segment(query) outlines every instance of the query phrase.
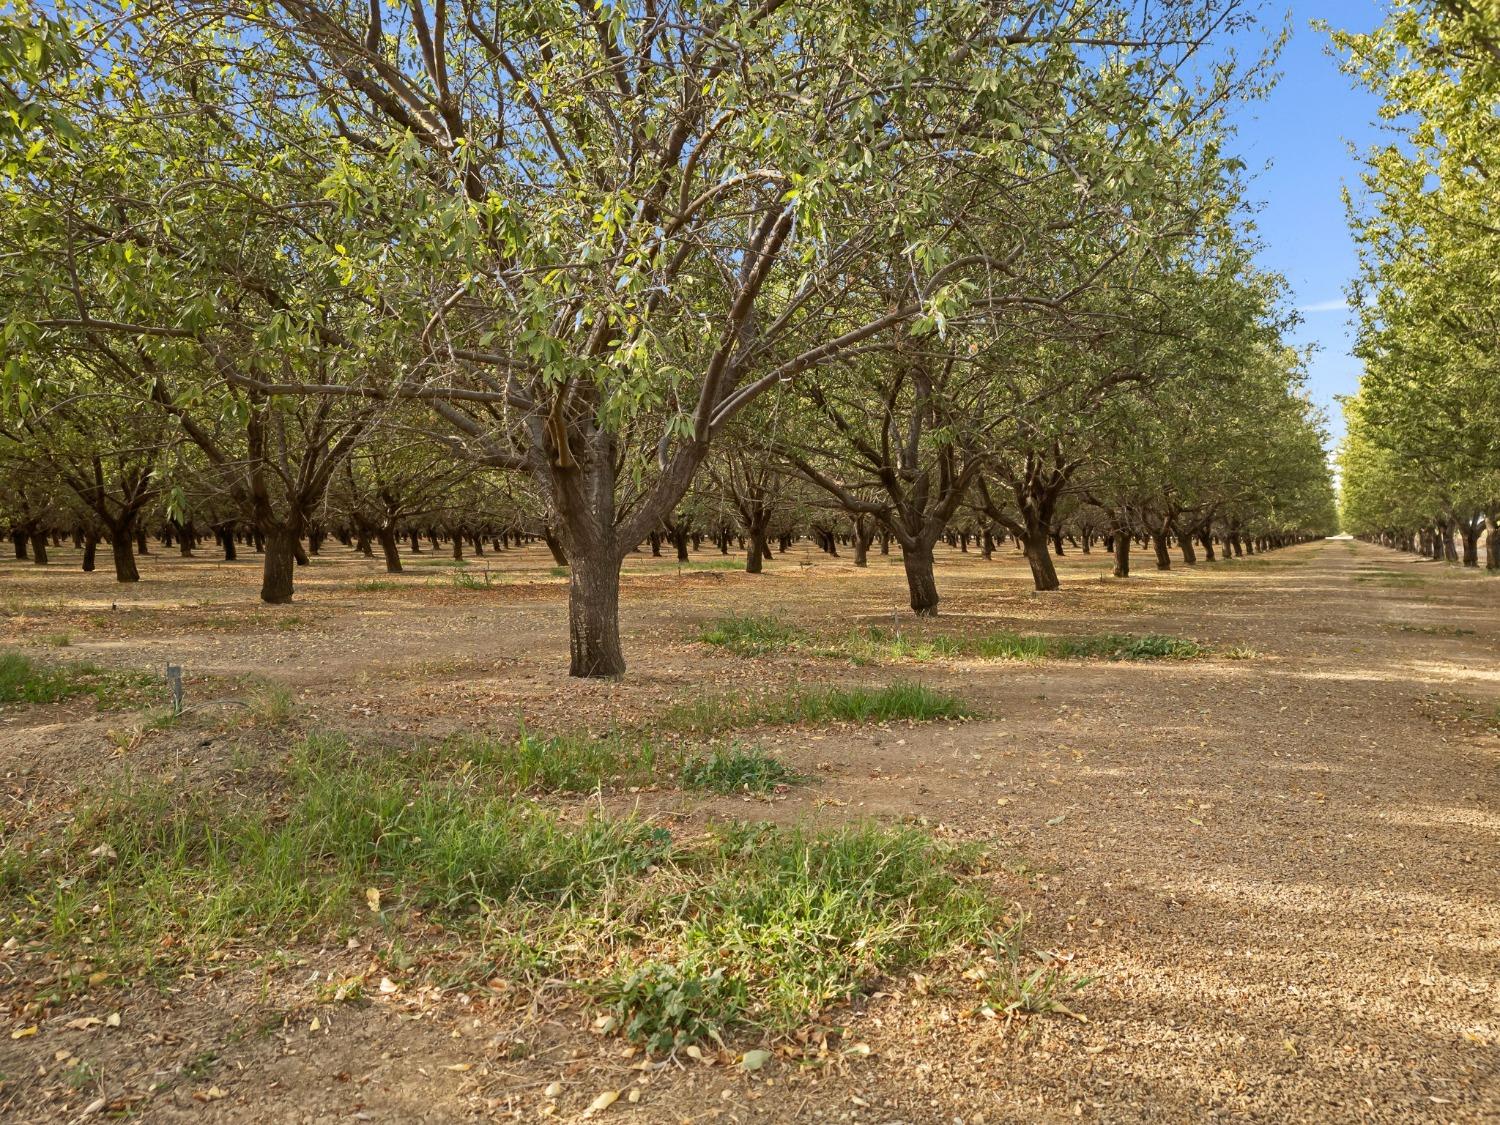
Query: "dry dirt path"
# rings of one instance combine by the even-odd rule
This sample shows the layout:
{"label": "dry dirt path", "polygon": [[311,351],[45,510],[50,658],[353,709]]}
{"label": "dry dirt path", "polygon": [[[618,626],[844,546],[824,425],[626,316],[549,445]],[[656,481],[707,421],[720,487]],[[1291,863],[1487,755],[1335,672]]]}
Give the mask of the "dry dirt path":
{"label": "dry dirt path", "polygon": [[[1096,979],[1074,1003],[1088,1022],[1052,1017],[1011,1026],[974,1015],[972,1001],[902,979],[845,1020],[869,1052],[815,1081],[776,1062],[753,1081],[716,1066],[667,1070],[597,1119],[622,1122],[725,1121],[997,1122],[1002,1121],[1500,1121],[1500,581],[1347,541],[1326,541],[1239,562],[1132,579],[1129,587],[1076,581],[1053,601],[995,592],[972,565],[939,574],[953,611],[1015,626],[1157,631],[1254,648],[1254,657],[1173,663],[924,666],[921,676],[964,695],[986,715],[973,723],[779,737],[781,752],[819,782],[772,805],[672,796],[652,810],[825,822],[839,818],[921,819],[944,835],[987,843],[1008,868],[1002,886],[1033,916],[1033,939]],[[336,1036],[290,1031],[226,1041],[248,983],[183,984],[148,1015],[153,1027],[224,1021],[217,1033],[223,1099],[157,1101],[148,1118],[226,1121],[448,1120],[535,1118],[544,1084],[563,1081],[556,1116],[574,1120],[598,1090],[635,1081],[627,1060],[570,1024],[530,1059],[507,1060],[507,1029],[442,1008],[416,1012],[392,1002],[340,1015]],[[659,643],[622,687],[570,686],[537,662],[552,660],[559,605],[531,600],[499,642],[504,657],[492,688],[510,701],[559,699],[565,690],[640,705],[666,698],[702,673],[704,654],[679,638],[729,605],[764,606],[762,588],[732,583],[661,601],[626,598],[627,632]],[[813,621],[838,619],[856,581],[892,601],[900,574],[873,571],[778,589],[782,611]],[[414,639],[434,631],[435,657],[484,614],[411,610]],[[737,674],[777,678],[864,675],[776,657]],[[290,646],[277,666],[318,683]],[[360,707],[400,693],[391,685],[359,696]],[[472,690],[473,677],[458,669],[453,690]],[[155,660],[148,638],[132,650]]]}

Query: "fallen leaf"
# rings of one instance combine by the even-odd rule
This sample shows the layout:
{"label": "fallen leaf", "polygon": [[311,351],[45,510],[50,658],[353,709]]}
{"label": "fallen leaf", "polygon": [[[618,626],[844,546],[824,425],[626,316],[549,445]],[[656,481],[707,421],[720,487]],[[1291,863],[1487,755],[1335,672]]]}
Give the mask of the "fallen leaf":
{"label": "fallen leaf", "polygon": [[33,1025],[12,1031],[10,1038],[13,1040],[17,1040],[34,1036],[38,1033],[38,1026]]}
{"label": "fallen leaf", "polygon": [[366,889],[365,894],[365,898],[370,911],[378,913],[380,909],[381,898],[381,894],[378,888],[371,887]]}
{"label": "fallen leaf", "polygon": [[76,1018],[68,1021],[66,1027],[76,1030],[83,1030],[102,1025],[104,1021],[98,1017],[89,1016]]}
{"label": "fallen leaf", "polygon": [[1061,814],[1046,821],[1046,826],[1056,826],[1062,824],[1066,818],[1066,814]]}
{"label": "fallen leaf", "polygon": [[762,1068],[772,1057],[770,1051],[762,1049],[747,1051],[740,1060],[740,1067],[747,1072],[753,1072]]}
{"label": "fallen leaf", "polygon": [[387,977],[382,977],[379,986],[379,992],[386,994],[396,993],[400,987]]}
{"label": "fallen leaf", "polygon": [[120,1013],[116,1012],[110,1014],[105,1021],[106,1027],[116,1028],[121,1025],[121,1018]]}
{"label": "fallen leaf", "polygon": [[588,1119],[605,1110],[615,1103],[620,1098],[620,1092],[616,1090],[606,1090],[598,1095],[583,1112],[580,1119]]}

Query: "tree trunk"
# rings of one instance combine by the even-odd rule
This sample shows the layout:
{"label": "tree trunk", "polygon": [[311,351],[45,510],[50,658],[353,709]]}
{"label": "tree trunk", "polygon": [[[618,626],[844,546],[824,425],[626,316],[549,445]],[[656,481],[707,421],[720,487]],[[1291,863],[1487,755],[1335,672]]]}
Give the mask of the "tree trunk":
{"label": "tree trunk", "polygon": [[1120,531],[1115,534],[1113,542],[1113,551],[1114,559],[1113,576],[1117,578],[1127,578],[1130,573],[1130,556],[1131,540],[1128,532]]}
{"label": "tree trunk", "polygon": [[864,568],[868,566],[868,551],[873,539],[875,531],[874,521],[865,516],[854,522],[854,566]]}
{"label": "tree trunk", "polygon": [[31,548],[32,560],[35,565],[48,565],[47,538],[44,532],[36,531],[31,534]]}
{"label": "tree trunk", "polygon": [[1157,570],[1171,570],[1171,560],[1168,548],[1166,532],[1157,532],[1153,531],[1151,536],[1156,558]]}
{"label": "tree trunk", "polygon": [[1497,519],[1493,514],[1489,520],[1490,525],[1485,537],[1486,568],[1490,570],[1500,570],[1500,527],[1497,527]]}
{"label": "tree trunk", "polygon": [[750,525],[747,541],[745,573],[750,574],[762,574],[764,561],[771,556],[764,522]]}
{"label": "tree trunk", "polygon": [[379,527],[377,531],[377,537],[381,546],[386,566],[387,573],[401,573],[403,568],[400,556],[399,541],[394,529],[389,527]]}
{"label": "tree trunk", "polygon": [[115,530],[111,533],[111,549],[116,579],[120,583],[131,583],[140,581],[140,577],[136,561],[136,552],[132,550],[132,539],[129,527]]}
{"label": "tree trunk", "polygon": [[931,545],[918,543],[910,547],[902,545],[903,564],[909,588],[911,608],[918,617],[937,617],[939,600],[935,582],[934,563]]}
{"label": "tree trunk", "polygon": [[584,554],[575,549],[570,566],[569,601],[570,675],[577,677],[621,676],[626,670],[620,640],[618,613],[621,560],[610,550]]}
{"label": "tree trunk", "polygon": [[23,561],[27,560],[29,556],[27,532],[17,529],[12,531],[11,536],[16,560]]}
{"label": "tree trunk", "polygon": [[569,558],[563,545],[550,526],[544,526],[543,531],[543,538],[557,566],[569,566]]}
{"label": "tree trunk", "polygon": [[1060,583],[1049,550],[1049,537],[1045,528],[1039,528],[1027,536],[1022,545],[1025,556],[1030,567],[1036,591],[1052,591],[1060,588]]}
{"label": "tree trunk", "polygon": [[85,535],[83,544],[82,571],[86,573],[91,573],[95,570],[98,539],[98,535],[91,531]]}
{"label": "tree trunk", "polygon": [[223,548],[223,560],[228,562],[237,560],[237,552],[234,520],[221,525],[218,530]]}
{"label": "tree trunk", "polygon": [[1178,532],[1178,538],[1184,564],[1188,566],[1195,566],[1197,562],[1196,553],[1191,535]]}
{"label": "tree trunk", "polygon": [[1462,538],[1462,562],[1465,567],[1478,567],[1478,545],[1479,533],[1478,520],[1464,520],[1460,525],[1460,531]]}
{"label": "tree trunk", "polygon": [[298,536],[293,529],[280,524],[266,529],[263,568],[263,579],[260,595],[262,601],[271,604],[285,604],[291,602],[293,595],[293,577]]}

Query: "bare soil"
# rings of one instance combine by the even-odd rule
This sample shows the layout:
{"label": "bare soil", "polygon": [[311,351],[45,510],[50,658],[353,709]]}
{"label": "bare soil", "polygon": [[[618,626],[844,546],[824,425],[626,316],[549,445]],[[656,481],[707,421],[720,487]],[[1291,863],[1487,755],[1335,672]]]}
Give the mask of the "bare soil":
{"label": "bare soil", "polygon": [[[262,679],[294,692],[296,726],[429,736],[462,729],[606,727],[640,721],[698,693],[749,693],[788,684],[919,678],[969,700],[984,717],[964,723],[763,732],[763,741],[816,781],[768,801],[669,792],[614,795],[609,803],[668,818],[735,817],[816,824],[863,817],[924,823],[940,835],[986,843],[1003,868],[996,886],[1031,916],[1032,940],[1095,979],[1073,1004],[1084,1018],[985,1019],[962,990],[922,976],[891,980],[859,1007],[825,1014],[810,1043],[777,1044],[778,1058],[751,1076],[731,1064],[752,1041],[648,1071],[618,1040],[598,1038],[567,987],[425,990],[400,979],[362,1005],[318,1004],[317,981],[371,968],[369,948],[297,948],[274,960],[247,952],[180,978],[98,990],[38,1015],[19,983],[35,975],[23,948],[0,950],[0,1120],[72,1123],[124,1112],[141,1120],[223,1122],[578,1120],[602,1091],[624,1092],[591,1120],[631,1122],[988,1122],[1062,1119],[1500,1122],[1500,580],[1349,541],[1326,541],[1252,558],[1111,581],[1103,553],[1061,559],[1062,591],[1034,595],[1018,556],[941,555],[942,619],[919,627],[909,618],[898,560],[874,555],[866,571],[799,546],[755,577],[640,557],[628,563],[622,615],[631,670],[622,682],[578,684],[565,677],[565,589],[540,547],[469,561],[480,589],[461,588],[435,555],[411,557],[402,576],[334,545],[301,572],[293,606],[259,606],[256,563],[153,556],[132,588],[76,571],[76,553],[62,548],[49,568],[0,561],[0,640],[35,655],[139,668],[184,664],[197,720],[118,748],[121,719],[85,702],[0,709],[0,823],[9,836],[65,817],[80,792],[126,770],[210,775],[283,750],[286,733],[227,718]],[[703,623],[729,612],[771,613],[818,631],[881,622],[919,631],[1156,632],[1198,639],[1220,655],[1187,662],[950,662],[864,668],[791,654],[744,660],[695,643]]]}

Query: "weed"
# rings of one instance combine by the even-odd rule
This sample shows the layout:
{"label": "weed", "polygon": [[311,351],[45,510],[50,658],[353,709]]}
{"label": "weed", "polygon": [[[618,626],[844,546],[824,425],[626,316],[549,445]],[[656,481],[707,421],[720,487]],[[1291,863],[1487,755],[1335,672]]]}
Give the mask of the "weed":
{"label": "weed", "polygon": [[353,589],[362,592],[376,592],[400,589],[404,585],[400,581],[387,579],[363,579],[353,582]]}
{"label": "weed", "polygon": [[611,785],[650,782],[662,756],[648,736],[617,732],[598,737],[585,733],[540,738],[523,727],[514,739],[471,737],[455,739],[446,744],[445,751],[456,755],[467,765],[497,774],[508,792],[587,792]]}
{"label": "weed", "polygon": [[548,572],[551,577],[558,578],[569,578],[571,573],[570,567],[564,565],[552,566]]}
{"label": "weed", "polygon": [[468,590],[479,590],[491,588],[495,581],[487,565],[479,574],[466,570],[457,571],[453,575],[453,583],[456,588]]}
{"label": "weed", "polygon": [[51,635],[45,638],[45,643],[53,647],[70,647],[72,643],[72,639],[69,633],[65,632]]}
{"label": "weed", "polygon": [[280,684],[266,683],[252,688],[247,701],[247,714],[256,725],[270,727],[279,726],[291,718],[294,708],[294,699],[290,689]]}
{"label": "weed", "polygon": [[848,659],[860,665],[879,661],[922,662],[946,658],[990,660],[1101,659],[1119,660],[1190,659],[1207,655],[1209,650],[1190,640],[1155,635],[1133,636],[1115,634],[1071,636],[1035,635],[1001,632],[968,636],[924,636],[878,627],[856,630],[830,640],[818,640],[771,617],[737,616],[716,620],[699,633],[699,640],[742,656],[757,656],[799,648],[820,656]]}
{"label": "weed", "polygon": [[[388,934],[385,962],[420,972],[401,926],[409,910],[419,911],[424,947],[445,931],[470,955],[470,972],[566,975],[610,1008],[618,1032],[662,1051],[744,1024],[783,1032],[905,967],[975,944],[1003,923],[1003,910],[982,887],[965,880],[975,857],[909,829],[862,827],[819,833],[755,826],[726,826],[684,839],[638,820],[564,816],[525,798],[495,791],[490,774],[474,766],[443,776],[402,771],[403,759],[375,767],[336,737],[304,742],[280,768],[277,797],[261,809],[171,783],[129,785],[87,804],[50,847],[0,852],[0,906],[13,932],[99,964],[139,972],[191,960],[230,941],[259,943],[268,950],[380,915]],[[356,977],[321,990],[324,1001],[357,999],[365,985]]]}
{"label": "weed", "polygon": [[879,688],[828,688],[817,690],[795,689],[763,697],[705,697],[669,708],[658,724],[668,729],[702,735],[711,735],[733,729],[766,725],[782,725],[908,721],[967,718],[972,712],[956,698],[915,682],[899,682]]}
{"label": "weed", "polygon": [[107,670],[93,664],[43,665],[17,653],[0,653],[0,703],[52,703],[87,694],[93,696],[101,706],[114,706],[138,696],[141,689],[155,681],[146,674]]}
{"label": "weed", "polygon": [[743,988],[735,989],[726,983],[721,970],[706,972],[697,967],[682,968],[670,963],[648,962],[624,974],[605,981],[597,990],[598,997],[610,1008],[610,1017],[602,1029],[616,1033],[652,1052],[666,1053],[707,1038],[721,1040],[720,1031],[744,1005]]}
{"label": "weed", "polygon": [[757,747],[732,746],[715,750],[684,762],[679,775],[682,786],[724,794],[743,792],[766,793],[799,780],[800,776],[780,761]]}
{"label": "weed", "polygon": [[758,656],[791,648],[802,634],[772,617],[744,616],[732,616],[719,619],[704,627],[698,638],[700,642],[722,648],[741,656]]}
{"label": "weed", "polygon": [[1092,978],[1068,973],[1064,965],[1050,955],[1033,954],[1041,963],[1039,967],[1027,970],[1023,943],[1024,921],[1017,921],[1005,930],[988,936],[985,943],[987,953],[983,984],[988,1004],[999,1014],[1007,1016],[1054,1013],[1077,1016],[1065,1002],[1092,982]]}

